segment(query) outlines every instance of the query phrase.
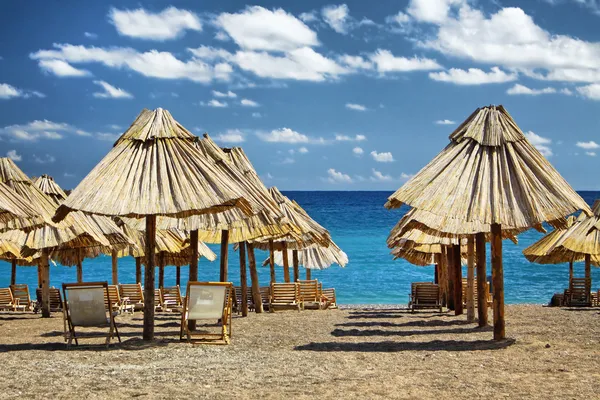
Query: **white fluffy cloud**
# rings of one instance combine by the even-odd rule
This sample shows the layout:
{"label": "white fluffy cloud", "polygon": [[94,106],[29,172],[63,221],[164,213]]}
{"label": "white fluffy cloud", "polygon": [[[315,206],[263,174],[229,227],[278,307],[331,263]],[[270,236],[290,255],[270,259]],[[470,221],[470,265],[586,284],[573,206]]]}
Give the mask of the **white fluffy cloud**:
{"label": "white fluffy cloud", "polygon": [[212,93],[215,97],[219,97],[221,98],[225,97],[232,98],[236,98],[237,96],[237,94],[231,91],[225,92],[226,93],[213,90]]}
{"label": "white fluffy cloud", "polygon": [[595,153],[597,152],[587,151],[584,153],[589,156],[594,157],[598,154]]}
{"label": "white fluffy cloud", "polygon": [[260,105],[260,104],[252,100],[248,99],[242,99],[240,103],[242,106],[247,107],[259,107]]}
{"label": "white fluffy cloud", "polygon": [[4,83],[0,83],[0,99],[21,98],[28,98],[33,97],[44,98],[45,96],[44,94],[37,91],[25,90],[16,88],[9,84]]}
{"label": "white fluffy cloud", "polygon": [[526,133],[525,132],[525,136],[530,143],[539,150],[541,154],[546,157],[551,157],[553,154],[552,150],[550,146],[552,142],[551,139],[543,137],[531,131],[530,131]]}
{"label": "white fluffy cloud", "polygon": [[452,125],[456,124],[456,122],[452,120],[444,119],[443,120],[439,120],[435,121],[436,124],[441,125]]}
{"label": "white fluffy cloud", "polygon": [[363,105],[359,104],[352,103],[348,103],[344,106],[347,108],[352,110],[361,111],[366,111],[367,109],[367,107]]}
{"label": "white fluffy cloud", "polygon": [[592,84],[585,86],[576,88],[580,95],[593,100],[600,100],[600,83],[594,83],[596,84]]}
{"label": "white fluffy cloud", "polygon": [[97,98],[104,98],[125,99],[129,99],[133,98],[133,95],[124,90],[120,88],[115,87],[104,81],[94,81],[94,83],[102,87],[104,91],[102,92],[96,92],[92,95]]}
{"label": "white fluffy cloud", "polygon": [[586,150],[591,150],[598,149],[600,148],[600,144],[599,144],[594,141],[589,141],[587,142],[578,142],[577,141],[576,146]]}
{"label": "white fluffy cloud", "polygon": [[55,76],[62,77],[82,77],[92,75],[89,71],[81,69],[77,69],[66,62],[62,60],[54,59],[50,59],[46,60],[39,60],[39,67],[45,72],[54,74]]}
{"label": "white fluffy cloud", "polygon": [[466,3],[466,0],[411,0],[407,9],[407,11],[416,21],[429,23],[440,24],[447,21],[449,12],[452,6],[461,5]]}
{"label": "white fluffy cloud", "polygon": [[231,129],[217,135],[214,139],[219,142],[224,143],[241,143],[245,141],[245,134],[238,129]]}
{"label": "white fluffy cloud", "polygon": [[459,85],[477,85],[508,82],[516,80],[519,76],[515,73],[507,73],[496,67],[492,67],[490,73],[477,68],[470,68],[467,70],[452,68],[448,71],[434,72],[429,73],[429,77],[434,80],[439,81],[453,83]]}
{"label": "white fluffy cloud", "polygon": [[249,6],[243,11],[235,14],[223,13],[216,17],[215,24],[222,29],[242,48],[248,50],[289,51],[300,48],[318,46],[317,34],[300,20],[282,9],[269,10],[259,6]]}
{"label": "white fluffy cloud", "polygon": [[22,156],[18,154],[16,150],[9,150],[6,154],[6,156],[12,160],[12,161],[17,162],[22,160]]}
{"label": "white fluffy cloud", "polygon": [[299,153],[301,154],[305,154],[309,152],[309,150],[305,147],[300,147],[298,150]]}
{"label": "white fluffy cloud", "polygon": [[353,141],[358,142],[366,140],[366,136],[361,134],[358,134],[353,137],[352,136],[337,134],[335,136],[335,140],[338,141]]}
{"label": "white fluffy cloud", "polygon": [[364,150],[360,147],[354,147],[352,151],[354,155],[356,155],[358,157],[362,156],[364,152]]}
{"label": "white fluffy cloud", "polygon": [[528,95],[535,96],[543,94],[552,94],[558,92],[553,87],[548,87],[541,89],[532,89],[523,85],[519,84],[515,84],[515,85],[507,90],[507,94],[512,95]]}
{"label": "white fluffy cloud", "polygon": [[388,182],[393,181],[393,179],[391,175],[387,175],[377,170],[373,169],[372,170],[372,174],[371,179],[372,181],[381,182]]}
{"label": "white fluffy cloud", "polygon": [[352,178],[348,175],[344,173],[334,170],[336,169],[330,168],[327,172],[328,176],[327,180],[331,183],[351,183],[353,182]]}
{"label": "white fluffy cloud", "polygon": [[260,139],[267,142],[278,143],[289,143],[293,144],[306,143],[306,144],[313,143],[324,143],[324,140],[322,138],[314,139],[308,136],[295,131],[289,128],[282,128],[280,129],[273,130],[270,132],[258,132],[256,133],[259,138]]}
{"label": "white fluffy cloud", "polygon": [[330,5],[323,8],[322,11],[323,20],[336,32],[342,34],[347,34],[349,30],[349,8],[345,3],[340,5]]}
{"label": "white fluffy cloud", "polygon": [[142,8],[134,10],[120,10],[113,8],[109,13],[109,20],[115,27],[120,35],[143,39],[160,40],[160,41],[174,39],[184,34],[186,30],[202,31],[202,26],[201,21],[196,14],[186,10],[181,10],[174,7],[169,7],[158,13],[149,12]]}
{"label": "white fluffy cloud", "polygon": [[302,21],[306,23],[313,22],[318,20],[318,18],[315,11],[312,11],[308,12],[304,12],[299,15],[299,17]]}
{"label": "white fluffy cloud", "polygon": [[379,153],[376,151],[371,151],[371,155],[374,160],[378,162],[393,162],[394,160],[393,156],[391,152],[383,152]]}
{"label": "white fluffy cloud", "polygon": [[64,136],[58,132],[74,132],[76,129],[70,125],[63,123],[57,123],[46,120],[35,120],[29,123],[20,125],[18,124],[7,126],[0,129],[0,135],[7,136],[14,140],[27,141],[34,141],[38,139],[60,139]]}
{"label": "white fluffy cloud", "polygon": [[221,101],[214,99],[211,100],[207,102],[200,102],[200,105],[203,106],[217,108],[224,108],[228,107],[228,103],[223,101],[222,103]]}
{"label": "white fluffy cloud", "polygon": [[411,57],[413,58],[399,57],[395,56],[388,50],[379,49],[368,57],[375,64],[377,71],[383,74],[387,73],[396,72],[422,71],[437,70],[443,68],[435,60],[427,58]]}

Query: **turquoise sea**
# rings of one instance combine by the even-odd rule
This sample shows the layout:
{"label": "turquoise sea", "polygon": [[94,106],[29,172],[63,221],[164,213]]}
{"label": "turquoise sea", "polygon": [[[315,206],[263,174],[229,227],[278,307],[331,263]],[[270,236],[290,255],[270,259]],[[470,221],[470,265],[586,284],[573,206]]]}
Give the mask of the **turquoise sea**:
{"label": "turquoise sea", "polygon": [[[326,287],[332,286],[336,288],[339,303],[350,304],[398,304],[407,302],[410,282],[433,279],[433,267],[417,267],[403,260],[392,260],[386,245],[387,234],[407,209],[387,211],[383,206],[390,192],[294,192],[283,192],[304,207],[311,216],[330,231],[335,242],[348,254],[350,262],[344,269],[335,265],[324,271],[313,271],[313,277],[322,281]],[[518,246],[509,241],[504,241],[505,294],[507,303],[547,303],[553,293],[562,291],[568,284],[568,264],[541,265],[529,263],[522,254],[522,250],[543,236],[538,232],[531,230],[520,235]],[[95,259],[85,260],[83,264],[84,281],[111,280],[111,257],[102,256]],[[75,268],[60,266],[51,266],[51,285],[59,287],[62,282],[74,282],[76,278]],[[132,257],[119,259],[119,280],[123,283],[135,282],[135,264]],[[219,272],[218,260],[212,263],[202,259],[199,266],[201,280],[218,280]],[[17,267],[17,283],[28,283],[32,289],[37,283],[37,273],[35,267]],[[230,246],[229,265],[229,277],[235,284],[239,283],[239,265],[237,253]],[[10,264],[0,261],[0,287],[8,287],[10,278]],[[175,268],[166,267],[165,284],[172,285],[175,281]],[[590,204],[600,196],[600,192],[580,192],[581,196]],[[600,268],[592,268],[593,288],[600,288]],[[269,269],[260,267],[259,274],[261,283],[269,284]],[[575,276],[583,276],[583,263],[575,265]],[[266,252],[257,251],[257,260],[263,261],[267,256]],[[182,268],[182,287],[188,272],[186,268]],[[282,279],[282,270],[277,269],[278,280]],[[218,245],[211,245],[218,255]]]}

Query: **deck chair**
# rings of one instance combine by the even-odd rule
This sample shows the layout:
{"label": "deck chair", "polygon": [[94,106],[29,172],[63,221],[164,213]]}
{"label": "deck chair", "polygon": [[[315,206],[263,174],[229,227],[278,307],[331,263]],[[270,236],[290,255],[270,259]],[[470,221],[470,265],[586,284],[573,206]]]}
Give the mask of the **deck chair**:
{"label": "deck chair", "polygon": [[123,301],[119,293],[119,289],[117,285],[108,285],[108,292],[110,295],[110,300],[112,303],[109,307],[109,300],[107,296],[104,297],[105,304],[106,308],[111,310],[119,314],[123,312],[133,312],[133,307],[128,304],[128,299]]}
{"label": "deck chair", "polygon": [[[236,286],[235,288],[234,286],[236,297],[235,295],[235,299],[234,308],[235,308],[238,315],[241,311],[243,306],[242,291],[242,290],[241,286]],[[247,292],[246,303],[248,304],[248,308],[249,310],[253,310],[254,309],[254,305],[252,297],[252,291],[251,287],[247,287]],[[236,309],[235,306],[236,306],[238,307]]]}
{"label": "deck chair", "polygon": [[[231,328],[232,324],[232,300],[233,296],[228,294],[234,291],[232,283],[226,282],[199,282],[189,281],[187,287],[185,300],[183,306],[180,333],[180,340],[183,340],[184,333],[187,337],[187,342],[194,344],[229,344],[232,332]],[[217,334],[213,333],[190,331],[188,322],[202,320],[219,321],[221,332]]]}
{"label": "deck chair", "polygon": [[326,308],[331,309],[337,309],[338,307],[336,297],[336,293],[334,288],[328,288],[324,289],[321,289],[321,293],[326,302],[327,306]]}
{"label": "deck chair", "polygon": [[409,297],[408,308],[412,308],[412,304],[414,301],[416,294],[416,288],[418,285],[427,284],[435,284],[432,282],[427,282],[429,281],[425,282],[412,282],[411,285],[411,292],[409,293]]}
{"label": "deck chair", "polygon": [[20,305],[18,297],[16,300],[13,296],[13,294],[10,288],[0,288],[0,310],[15,311],[25,311],[25,305]]}
{"label": "deck chair", "polygon": [[572,278],[570,284],[569,291],[568,306],[575,307],[579,306],[586,307],[592,306],[590,289],[591,285],[589,279],[583,278]]}
{"label": "deck chair", "polygon": [[73,341],[78,345],[78,339],[81,338],[76,331],[77,327],[87,328],[91,327],[96,328],[108,328],[108,332],[106,336],[106,345],[110,345],[110,340],[116,335],[119,341],[121,341],[114,318],[114,313],[105,306],[105,295],[108,300],[108,304],[113,304],[113,300],[110,296],[107,282],[84,282],[62,284],[65,301],[63,311],[64,318],[68,330],[65,333],[67,340],[67,347],[70,347]]}
{"label": "deck chair", "polygon": [[276,308],[291,308],[296,309],[299,311],[304,308],[304,304],[300,295],[299,284],[297,283],[271,283],[271,289],[269,305],[269,311],[274,312]]}
{"label": "deck chair", "polygon": [[120,297],[122,301],[126,301],[131,306],[132,312],[144,309],[144,299],[143,290],[141,284],[137,283],[138,284],[123,284],[119,285]]}
{"label": "deck chair", "polygon": [[320,293],[318,280],[301,280],[297,281],[299,286],[299,293],[305,308],[314,309],[325,309],[326,305]]}
{"label": "deck chair", "polygon": [[261,287],[259,288],[264,311],[269,311],[271,287],[267,286],[265,287]]}
{"label": "deck chair", "polygon": [[415,296],[412,302],[411,307],[412,313],[418,309],[437,309],[442,313],[441,291],[440,286],[436,284],[427,283],[425,284],[417,284],[415,288]]}
{"label": "deck chair", "polygon": [[[50,312],[63,312],[63,302],[59,288],[51,287],[49,290],[49,304]],[[33,310],[35,314],[41,310],[42,298],[42,288],[36,288],[36,298],[37,300]]]}
{"label": "deck chair", "polygon": [[24,306],[24,310],[32,310],[32,300],[31,302],[28,286],[27,284],[16,284],[9,286],[15,300],[18,300],[19,306]]}
{"label": "deck chair", "polygon": [[183,303],[180,291],[179,285],[171,287],[164,287],[160,289],[160,301],[163,311],[173,312],[171,311],[181,312],[183,307]]}

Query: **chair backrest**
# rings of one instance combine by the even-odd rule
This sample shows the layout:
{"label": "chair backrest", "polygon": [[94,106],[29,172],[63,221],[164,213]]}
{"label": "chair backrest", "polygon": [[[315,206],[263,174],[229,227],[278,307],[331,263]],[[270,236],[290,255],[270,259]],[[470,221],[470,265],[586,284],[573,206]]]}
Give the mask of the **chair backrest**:
{"label": "chair backrest", "polygon": [[16,284],[10,286],[11,291],[14,299],[19,299],[20,306],[21,305],[29,306],[30,302],[31,302],[30,297],[28,286],[27,284]]}
{"label": "chair backrest", "polygon": [[140,303],[144,302],[143,292],[141,284],[137,283],[138,284],[123,284],[119,285],[120,293],[120,298],[128,297],[131,304]]}
{"label": "chair backrest", "polygon": [[271,283],[271,302],[273,303],[296,304],[299,300],[300,295],[299,290],[299,285],[296,283]]}
{"label": "chair backrest", "polygon": [[420,284],[416,285],[415,302],[419,304],[438,304],[440,297],[440,289],[439,285],[435,284]]}
{"label": "chair backrest", "polygon": [[335,304],[336,302],[336,298],[335,289],[333,288],[326,288],[321,290],[322,295],[326,297],[330,303]]}
{"label": "chair backrest", "polygon": [[[109,310],[112,306],[116,305],[120,305],[120,300],[119,289],[117,285],[107,285],[107,291],[104,296],[105,305]],[[110,294],[110,302],[113,303],[109,305],[109,300],[107,294]]]}
{"label": "chair backrest", "polygon": [[318,280],[301,280],[297,281],[299,286],[299,292],[302,299],[307,302],[311,302],[320,301],[319,288]]}
{"label": "chair backrest", "polygon": [[432,285],[435,283],[431,282],[412,282],[411,285],[411,294],[413,298],[415,297],[416,293],[416,287],[419,285]]}
{"label": "chair backrest", "polygon": [[10,289],[11,288],[0,288],[0,306],[10,306],[14,305],[14,300],[13,295]]}
{"label": "chair backrest", "polygon": [[269,303],[270,299],[271,288],[267,286],[268,287],[261,287],[259,288],[260,290],[261,299],[263,303]]}
{"label": "chair backrest", "polygon": [[[468,280],[463,278],[462,283],[462,297],[463,303],[465,303],[466,305],[467,299]],[[473,286],[473,297],[475,305],[477,304],[478,298],[478,294],[477,281],[478,280],[474,279]],[[487,283],[486,286],[487,288]]]}
{"label": "chair backrest", "polygon": [[106,326],[110,323],[107,318],[105,302],[104,298],[107,297],[109,305],[113,303],[108,290],[107,282],[91,282],[87,283],[83,283],[63,284],[63,291],[66,303],[66,310],[70,321],[73,326]]}
{"label": "chair backrest", "polygon": [[589,291],[590,289],[591,283],[589,279],[585,278],[572,278],[570,283],[570,287],[571,291]]}
{"label": "chair backrest", "polygon": [[[49,307],[51,311],[61,311],[63,308],[63,303],[60,291],[58,288],[52,287],[49,290]],[[36,288],[36,298],[39,303],[41,303],[42,297],[42,288]]]}
{"label": "chair backrest", "polygon": [[233,290],[233,284],[226,282],[197,282],[189,281],[186,293],[186,311],[188,320],[209,319],[223,319],[227,308],[231,303],[231,298],[228,298],[228,292]]}
{"label": "chair backrest", "polygon": [[178,306],[182,304],[181,294],[179,285],[171,287],[163,287],[161,290],[161,301],[163,304],[167,302],[174,304]]}

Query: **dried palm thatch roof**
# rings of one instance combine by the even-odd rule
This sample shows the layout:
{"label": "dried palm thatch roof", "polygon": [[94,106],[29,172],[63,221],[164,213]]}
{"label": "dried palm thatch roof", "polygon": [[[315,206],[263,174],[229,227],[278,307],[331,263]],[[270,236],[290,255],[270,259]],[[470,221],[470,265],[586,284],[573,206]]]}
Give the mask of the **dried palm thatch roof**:
{"label": "dried palm thatch roof", "polygon": [[7,260],[18,259],[23,258],[21,254],[21,247],[15,243],[5,240],[0,240],[0,259]]}
{"label": "dried palm thatch roof", "polygon": [[129,128],[116,142],[113,148],[73,191],[58,209],[54,218],[61,221],[72,210],[79,210],[91,214],[140,218],[149,215],[158,215],[178,217],[186,217],[197,214],[220,212],[235,207],[242,209],[246,214],[251,214],[252,208],[234,181],[217,168],[215,164],[200,153],[195,145],[198,139],[175,120],[168,111],[159,108],[153,111],[144,109]]}
{"label": "dried palm thatch roof", "polygon": [[44,193],[53,200],[53,202],[59,205],[67,198],[67,195],[62,189],[54,180],[51,176],[44,174],[39,177],[32,179],[34,184]]}
{"label": "dried palm thatch roof", "polygon": [[399,208],[403,203],[427,213],[418,221],[435,230],[455,234],[471,234],[490,231],[491,223],[500,224],[503,229],[517,230],[538,227],[545,221],[557,226],[564,223],[564,217],[579,210],[591,214],[588,206],[551,165],[528,141],[513,119],[502,106],[489,106],[478,109],[450,135],[450,144],[426,166],[388,199],[386,208]]}
{"label": "dried palm thatch roof", "polygon": [[[340,249],[334,242],[331,242],[329,246],[325,247],[314,245],[298,250],[298,261],[300,266],[309,269],[316,269],[320,270],[328,268],[333,264],[337,264],[341,267],[345,267],[348,262],[348,255]],[[283,266],[283,251],[274,251],[274,260],[276,265]],[[291,251],[287,251],[288,265],[293,265],[293,255]],[[269,264],[269,257],[261,264],[265,266]]]}
{"label": "dried palm thatch roof", "polygon": [[[531,262],[542,264],[554,264],[566,262],[574,262],[583,260],[584,255],[569,251],[561,246],[557,246],[562,236],[568,228],[569,228],[576,222],[576,218],[573,216],[567,217],[567,223],[564,227],[555,229],[530,246],[523,250],[523,253],[527,259]],[[581,214],[583,217],[585,214]]]}
{"label": "dried palm thatch roof", "polygon": [[580,217],[571,227],[567,228],[557,241],[556,247],[562,247],[567,251],[582,255],[590,255],[596,260],[600,259],[600,200],[596,200],[593,209],[593,215],[589,217]]}
{"label": "dried palm thatch roof", "polygon": [[32,229],[49,221],[42,216],[21,196],[16,193],[9,187],[0,181],[0,232],[11,229],[23,229],[27,227]]}
{"label": "dried palm thatch roof", "polygon": [[[173,266],[180,267],[189,265],[192,252],[192,249],[189,245],[177,253],[163,252],[157,253],[158,264],[163,263],[163,266]],[[204,242],[198,242],[198,254],[199,258],[205,258],[211,262],[216,260],[217,256]],[[141,260],[142,264],[146,265],[146,259],[144,256]]]}

